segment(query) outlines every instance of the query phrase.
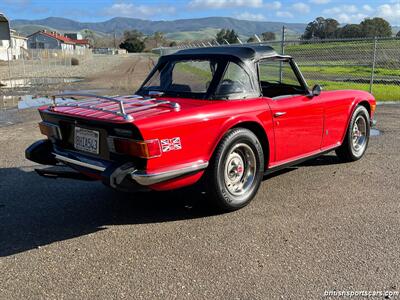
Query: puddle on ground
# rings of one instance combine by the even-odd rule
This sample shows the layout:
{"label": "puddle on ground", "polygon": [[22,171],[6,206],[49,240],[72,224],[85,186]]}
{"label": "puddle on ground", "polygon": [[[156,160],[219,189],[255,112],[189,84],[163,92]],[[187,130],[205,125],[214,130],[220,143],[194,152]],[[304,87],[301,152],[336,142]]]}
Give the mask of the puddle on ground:
{"label": "puddle on ground", "polygon": [[370,136],[379,136],[381,135],[381,131],[375,128],[371,128],[370,131]]}
{"label": "puddle on ground", "polygon": [[83,81],[83,78],[79,78],[77,77],[69,78],[46,77],[42,78],[23,78],[11,79],[1,80],[0,84],[0,88],[3,89],[21,88],[38,86],[39,85],[51,85],[65,83],[73,83]]}
{"label": "puddle on ground", "polygon": [[[52,102],[51,98],[47,97],[38,97],[30,95],[27,95],[23,96],[0,96],[0,106],[3,110],[14,109],[16,108],[21,109],[33,108],[51,104]],[[70,102],[75,100],[70,99],[65,100],[57,98],[57,103],[65,103]]]}
{"label": "puddle on ground", "polygon": [[0,95],[0,107],[1,109],[5,109],[16,108],[18,104],[18,102],[20,98],[19,96],[4,96]]}
{"label": "puddle on ground", "polygon": [[[52,102],[51,98],[46,96],[22,95],[24,96],[10,95],[6,96],[4,95],[0,95],[0,110],[17,109],[15,108],[22,109],[33,108],[51,104]],[[110,93],[110,90],[104,89],[93,89],[91,90],[80,90],[79,93],[101,95],[105,95],[107,92]],[[57,98],[57,103],[66,103],[77,100],[65,99]],[[66,90],[62,93],[72,93],[77,92],[72,90]]]}

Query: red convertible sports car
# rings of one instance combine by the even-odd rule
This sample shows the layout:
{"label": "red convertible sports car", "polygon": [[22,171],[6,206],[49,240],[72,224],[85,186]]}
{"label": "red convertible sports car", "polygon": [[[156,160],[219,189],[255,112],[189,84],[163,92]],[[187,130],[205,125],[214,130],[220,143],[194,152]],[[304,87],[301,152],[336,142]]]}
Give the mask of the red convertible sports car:
{"label": "red convertible sports car", "polygon": [[[376,104],[374,97],[367,92],[351,90],[324,91],[317,85],[310,89],[293,59],[289,56],[277,54],[271,47],[263,45],[243,45],[188,49],[161,57],[156,65],[135,95],[110,97],[82,94],[65,94],[54,96],[52,105],[38,109],[43,120],[39,125],[41,132],[48,137],[35,143],[26,150],[26,158],[40,164],[49,165],[65,164],[72,169],[63,172],[53,168],[36,170],[41,176],[100,180],[110,187],[126,191],[149,190],[172,190],[199,183],[205,188],[208,198],[221,209],[229,211],[243,207],[253,199],[259,188],[263,175],[333,150],[343,161],[355,161],[361,158],[366,151]],[[67,98],[71,101],[60,101]]]}

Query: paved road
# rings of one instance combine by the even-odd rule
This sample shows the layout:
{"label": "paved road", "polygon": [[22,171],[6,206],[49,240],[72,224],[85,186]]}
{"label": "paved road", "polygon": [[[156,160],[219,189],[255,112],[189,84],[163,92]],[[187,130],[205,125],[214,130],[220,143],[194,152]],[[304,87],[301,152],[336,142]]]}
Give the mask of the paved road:
{"label": "paved road", "polygon": [[162,298],[225,299],[320,299],[325,290],[400,290],[400,175],[400,106],[387,105],[378,107],[378,120],[382,135],[371,139],[369,151],[361,161],[349,164],[341,164],[332,153],[265,179],[255,201],[246,208],[230,214],[214,215],[203,205],[201,196],[186,192],[156,193],[132,196],[117,193],[99,184],[58,179],[54,180],[41,178],[32,171],[35,166],[24,158],[23,150],[40,136],[35,128],[38,117],[31,111],[20,112],[14,121],[29,120],[0,128],[0,299],[24,298],[83,299],[103,298],[150,299]]}

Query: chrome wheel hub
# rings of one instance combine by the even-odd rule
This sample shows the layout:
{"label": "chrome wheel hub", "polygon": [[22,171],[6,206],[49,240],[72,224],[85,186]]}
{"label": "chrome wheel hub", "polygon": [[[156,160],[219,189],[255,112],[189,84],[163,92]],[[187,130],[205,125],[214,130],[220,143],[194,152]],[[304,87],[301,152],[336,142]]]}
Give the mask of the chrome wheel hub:
{"label": "chrome wheel hub", "polygon": [[355,121],[352,130],[352,141],[353,149],[357,152],[364,150],[367,140],[367,127],[366,120],[362,116],[358,116]]}
{"label": "chrome wheel hub", "polygon": [[232,195],[237,196],[244,194],[250,189],[254,180],[256,172],[256,160],[255,155],[251,147],[246,144],[241,143],[234,146],[231,150],[227,157],[225,164],[224,171],[224,179],[225,185],[227,189]]}

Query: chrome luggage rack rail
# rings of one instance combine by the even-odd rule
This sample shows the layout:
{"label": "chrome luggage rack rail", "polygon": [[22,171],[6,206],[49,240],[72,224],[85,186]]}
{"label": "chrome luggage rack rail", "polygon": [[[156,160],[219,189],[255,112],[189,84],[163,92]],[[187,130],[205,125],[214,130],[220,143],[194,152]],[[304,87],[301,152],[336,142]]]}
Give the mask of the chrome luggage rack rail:
{"label": "chrome luggage rack rail", "polygon": [[[123,117],[126,120],[133,120],[133,117],[129,113],[137,112],[162,105],[167,105],[175,110],[179,110],[180,106],[178,103],[166,100],[159,100],[151,97],[147,98],[138,95],[128,96],[110,97],[81,93],[64,93],[51,96],[52,102],[50,108],[61,107],[67,107],[80,108],[103,112]],[[90,100],[74,103],[67,103],[57,104],[56,99],[59,98],[63,99],[70,98],[74,100],[75,97],[89,98],[94,100]],[[112,102],[112,104],[99,106],[108,102]],[[122,98],[124,99],[117,99]]]}

